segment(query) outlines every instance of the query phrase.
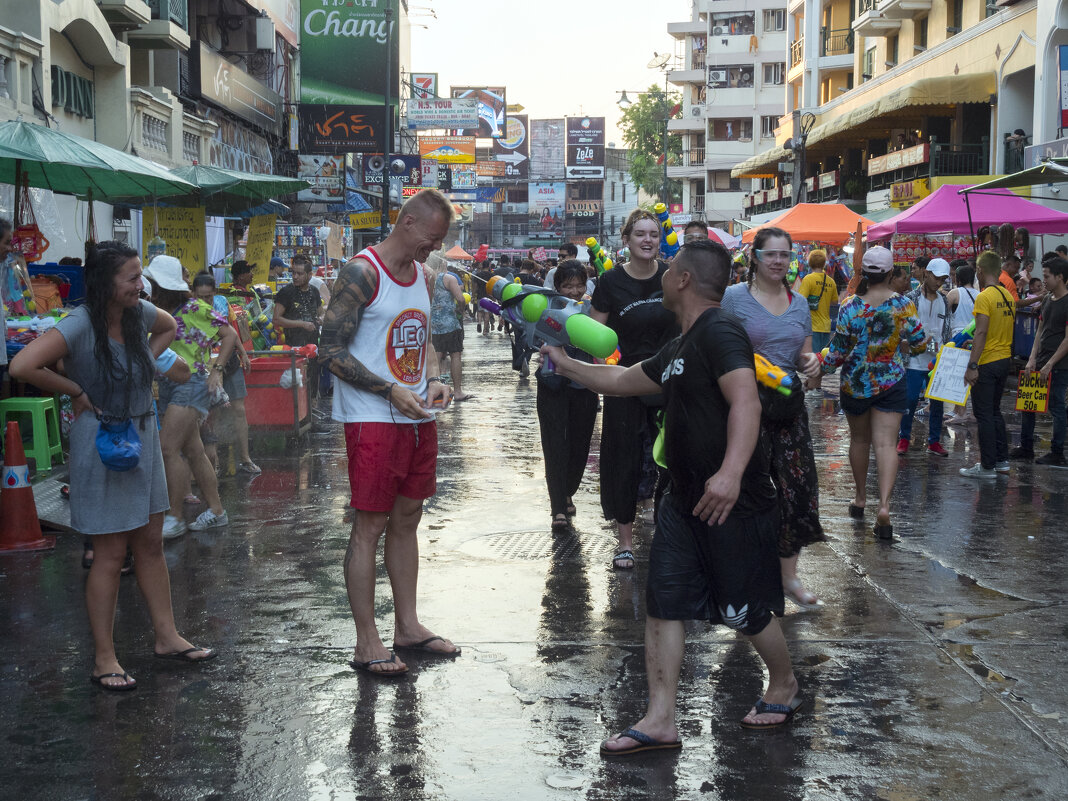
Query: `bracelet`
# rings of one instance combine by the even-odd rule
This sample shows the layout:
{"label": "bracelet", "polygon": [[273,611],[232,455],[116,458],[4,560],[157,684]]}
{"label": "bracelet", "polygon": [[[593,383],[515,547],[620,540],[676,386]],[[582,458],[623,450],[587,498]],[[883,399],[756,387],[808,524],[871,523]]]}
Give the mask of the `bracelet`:
{"label": "bracelet", "polygon": [[427,378],[427,383],[434,382],[442,383],[441,380],[440,376],[436,377],[430,378]]}

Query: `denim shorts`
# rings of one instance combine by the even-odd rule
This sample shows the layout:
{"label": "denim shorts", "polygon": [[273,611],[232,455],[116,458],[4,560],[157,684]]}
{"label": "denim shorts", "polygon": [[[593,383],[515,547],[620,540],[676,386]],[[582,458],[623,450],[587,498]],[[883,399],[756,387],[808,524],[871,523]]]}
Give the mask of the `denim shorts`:
{"label": "denim shorts", "polygon": [[223,384],[223,388],[231,401],[241,400],[247,397],[248,393],[245,376],[243,369],[239,369],[228,375],[224,375]]}
{"label": "denim shorts", "polygon": [[861,416],[873,408],[882,412],[906,414],[909,410],[907,387],[907,379],[903,377],[894,385],[888,389],[869,398],[859,398],[849,395],[844,392],[840,393],[840,404],[842,409],[847,415],[856,416]]}
{"label": "denim shorts", "polygon": [[171,405],[194,408],[200,413],[201,419],[206,418],[209,412],[209,398],[207,388],[207,377],[194,373],[186,383],[178,384],[163,377],[158,378],[158,405],[160,417],[164,415],[167,407]]}

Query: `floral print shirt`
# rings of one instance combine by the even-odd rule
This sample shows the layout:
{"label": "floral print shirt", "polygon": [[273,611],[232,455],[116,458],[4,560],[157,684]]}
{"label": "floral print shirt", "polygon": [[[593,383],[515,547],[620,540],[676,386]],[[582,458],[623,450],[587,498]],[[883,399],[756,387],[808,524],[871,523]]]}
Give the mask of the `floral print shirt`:
{"label": "floral print shirt", "polygon": [[854,295],[845,300],[838,314],[836,331],[832,337],[827,356],[824,361],[824,372],[830,372],[842,365],[841,392],[856,398],[871,398],[891,388],[905,376],[907,356],[901,349],[902,342],[907,340],[911,354],[923,353],[924,330],[916,316],[915,306],[908,298],[894,293],[878,307],[871,307],[862,297]]}
{"label": "floral print shirt", "polygon": [[226,319],[214,311],[212,307],[200,300],[193,297],[173,313],[177,324],[177,331],[171,349],[187,362],[193,372],[202,375],[207,375],[211,356],[211,348],[220,328],[228,324]]}

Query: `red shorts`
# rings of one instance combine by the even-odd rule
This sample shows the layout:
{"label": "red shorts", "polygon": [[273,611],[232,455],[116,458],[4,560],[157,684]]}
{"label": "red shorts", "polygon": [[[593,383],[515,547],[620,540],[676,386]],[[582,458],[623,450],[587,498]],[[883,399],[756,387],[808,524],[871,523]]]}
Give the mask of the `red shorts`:
{"label": "red shorts", "polygon": [[398,496],[421,500],[431,497],[436,492],[437,422],[429,421],[418,425],[368,422],[360,423],[346,423],[344,427],[349,468],[352,508],[372,512],[386,512],[391,511]]}

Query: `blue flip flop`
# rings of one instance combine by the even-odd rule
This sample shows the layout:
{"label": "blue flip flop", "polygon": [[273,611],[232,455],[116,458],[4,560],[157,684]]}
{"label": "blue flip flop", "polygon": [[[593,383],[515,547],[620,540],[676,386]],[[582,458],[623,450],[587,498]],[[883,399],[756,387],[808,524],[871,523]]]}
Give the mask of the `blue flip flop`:
{"label": "blue flip flop", "polygon": [[627,737],[636,741],[638,745],[623,749],[608,749],[604,746],[607,740],[601,743],[600,752],[601,756],[625,756],[653,750],[672,750],[681,749],[683,743],[679,740],[671,741],[659,741],[634,728],[626,728],[619,736]]}
{"label": "blue flip flop", "polygon": [[357,660],[353,660],[349,662],[350,667],[356,671],[362,671],[377,677],[394,678],[404,675],[409,671],[406,665],[403,670],[373,670],[371,666],[381,664],[390,664],[397,663],[397,657],[392,651],[389,659],[380,659],[361,662]]}
{"label": "blue flip flop", "polygon": [[761,724],[740,721],[740,725],[744,728],[755,730],[766,730],[778,728],[789,723],[794,715],[804,704],[804,700],[798,695],[788,705],[767,703],[762,698],[758,698],[754,705],[757,714],[782,714],[786,716],[782,722]]}

